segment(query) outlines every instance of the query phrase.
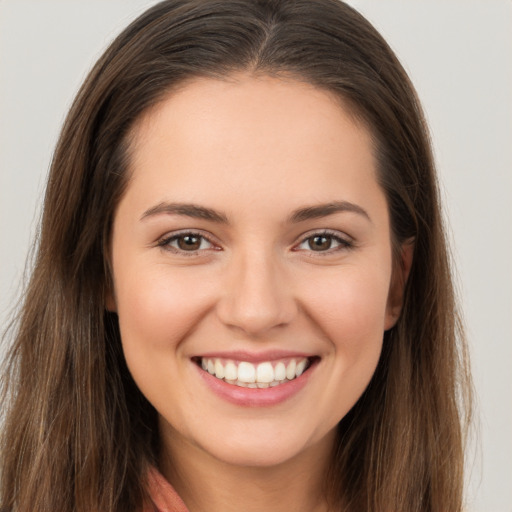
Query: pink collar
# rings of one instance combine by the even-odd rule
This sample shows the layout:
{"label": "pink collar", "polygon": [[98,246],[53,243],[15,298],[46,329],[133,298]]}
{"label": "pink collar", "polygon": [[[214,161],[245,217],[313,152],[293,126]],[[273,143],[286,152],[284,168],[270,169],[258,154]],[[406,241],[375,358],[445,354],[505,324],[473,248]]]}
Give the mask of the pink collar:
{"label": "pink collar", "polygon": [[189,512],[185,504],[171,485],[156,468],[151,468],[149,474],[149,488],[151,500],[156,508],[146,507],[143,512]]}

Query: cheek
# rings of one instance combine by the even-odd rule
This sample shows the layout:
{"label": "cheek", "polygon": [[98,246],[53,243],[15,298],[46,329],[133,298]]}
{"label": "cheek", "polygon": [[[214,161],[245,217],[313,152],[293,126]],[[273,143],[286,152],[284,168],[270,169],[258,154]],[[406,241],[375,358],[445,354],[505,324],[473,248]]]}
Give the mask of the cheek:
{"label": "cheek", "polygon": [[123,344],[125,351],[139,348],[141,352],[151,347],[156,350],[168,350],[169,346],[177,345],[197,323],[209,308],[212,302],[211,291],[208,281],[190,271],[175,272],[171,274],[165,266],[155,267],[146,272],[139,268],[139,272],[117,277],[117,282],[121,284],[116,290],[117,307]]}
{"label": "cheek", "polygon": [[338,275],[329,280],[317,279],[314,286],[309,287],[307,291],[309,298],[304,307],[308,315],[321,330],[322,335],[328,346],[324,370],[329,376],[323,390],[319,405],[330,412],[326,424],[334,425],[343,418],[359,399],[373,376],[380,357],[383,339],[389,281],[385,273],[371,272],[361,274],[344,269],[343,276]]}
{"label": "cheek", "polygon": [[306,307],[327,336],[334,344],[341,343],[348,345],[354,344],[359,345],[366,340],[370,341],[376,336],[381,340],[384,330],[389,284],[389,276],[385,273],[370,270],[363,273],[353,269],[342,269],[330,276],[316,279],[312,286],[308,286],[303,295],[308,298]]}
{"label": "cheek", "polygon": [[385,323],[390,274],[387,270],[387,263],[384,258],[384,264],[357,266],[334,269],[331,276],[317,277],[312,285],[304,289],[304,296],[308,296],[308,302],[304,306],[309,316],[320,329],[329,349],[325,360],[326,370],[330,375],[329,382],[325,390],[325,397],[335,397],[335,408],[330,405],[334,420],[339,421],[357,401],[367,386],[375,370],[381,353]]}
{"label": "cheek", "polygon": [[[137,266],[138,272],[119,272],[116,276],[116,300],[123,351],[129,369],[140,390],[158,411],[167,411],[170,418],[169,403],[178,404],[183,400],[193,403],[197,399],[181,386],[187,366],[180,363],[185,357],[182,342],[192,332],[209,310],[213,301],[211,293],[213,286],[205,286],[208,282],[200,272],[172,272],[164,265]],[[181,420],[179,415],[172,419],[179,424]]]}

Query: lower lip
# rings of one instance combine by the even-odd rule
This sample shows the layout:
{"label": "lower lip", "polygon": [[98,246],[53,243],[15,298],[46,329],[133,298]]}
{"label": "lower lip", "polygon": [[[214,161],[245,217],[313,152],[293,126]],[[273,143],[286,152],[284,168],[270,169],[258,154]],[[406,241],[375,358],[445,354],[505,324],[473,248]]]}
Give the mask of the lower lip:
{"label": "lower lip", "polygon": [[314,361],[308,369],[300,376],[288,382],[273,387],[265,388],[249,388],[233,385],[215,377],[206,371],[195,365],[199,374],[211,391],[221,398],[236,405],[246,407],[268,407],[282,403],[299,393],[302,388],[306,385],[317,365],[319,361]]}

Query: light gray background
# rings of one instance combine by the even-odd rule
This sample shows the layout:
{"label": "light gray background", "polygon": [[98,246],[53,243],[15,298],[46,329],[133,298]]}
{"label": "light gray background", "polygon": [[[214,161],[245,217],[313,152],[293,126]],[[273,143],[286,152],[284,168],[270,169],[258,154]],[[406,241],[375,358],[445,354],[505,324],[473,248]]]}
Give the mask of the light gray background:
{"label": "light gray background", "polygon": [[[374,23],[395,50],[417,86],[431,127],[448,219],[453,235],[453,253],[458,267],[461,295],[469,334],[480,421],[480,437],[469,467],[468,510],[480,512],[512,512],[512,227],[512,1],[505,0],[350,0],[353,4]],[[36,229],[45,178],[60,126],[77,88],[92,64],[115,34],[154,1],[143,0],[0,0],[0,320],[2,328],[19,289],[25,263]]]}

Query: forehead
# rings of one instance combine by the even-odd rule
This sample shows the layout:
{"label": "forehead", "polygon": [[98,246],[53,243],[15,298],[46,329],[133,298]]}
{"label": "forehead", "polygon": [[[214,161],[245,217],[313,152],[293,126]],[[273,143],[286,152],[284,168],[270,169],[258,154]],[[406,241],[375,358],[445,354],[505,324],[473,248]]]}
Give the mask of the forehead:
{"label": "forehead", "polygon": [[[184,135],[190,133],[199,138],[202,134],[202,130],[223,132],[227,125],[230,129],[243,128],[241,135],[253,136],[254,141],[266,134],[276,141],[284,140],[291,127],[290,123],[294,124],[295,132],[299,129],[313,141],[314,132],[321,136],[325,124],[329,122],[355,129],[361,134],[368,136],[369,132],[360,117],[356,115],[357,109],[351,102],[332,92],[315,86],[307,82],[284,76],[274,77],[244,73],[238,73],[219,79],[200,77],[186,81],[174,88],[158,102],[141,116],[135,124],[132,135],[138,143],[147,141],[147,137],[154,137],[157,131],[161,129],[163,123],[179,122],[179,132]],[[209,122],[200,126],[194,123],[199,120]],[[289,128],[285,133],[278,131],[283,127]],[[263,132],[259,131],[261,127],[265,128]],[[309,127],[309,134],[305,131]]]}
{"label": "forehead", "polygon": [[375,186],[375,165],[372,140],[368,131],[333,94],[302,82],[278,78],[238,75],[225,80],[197,79],[172,92],[143,116],[135,126],[132,139],[131,163],[132,179],[129,188],[136,187],[148,196],[160,195],[162,199],[208,202],[233,200],[233,193],[249,202],[259,194],[264,194],[269,202],[295,199],[300,204],[337,199],[333,190],[345,195],[352,195],[351,201],[360,201],[364,190]]}

